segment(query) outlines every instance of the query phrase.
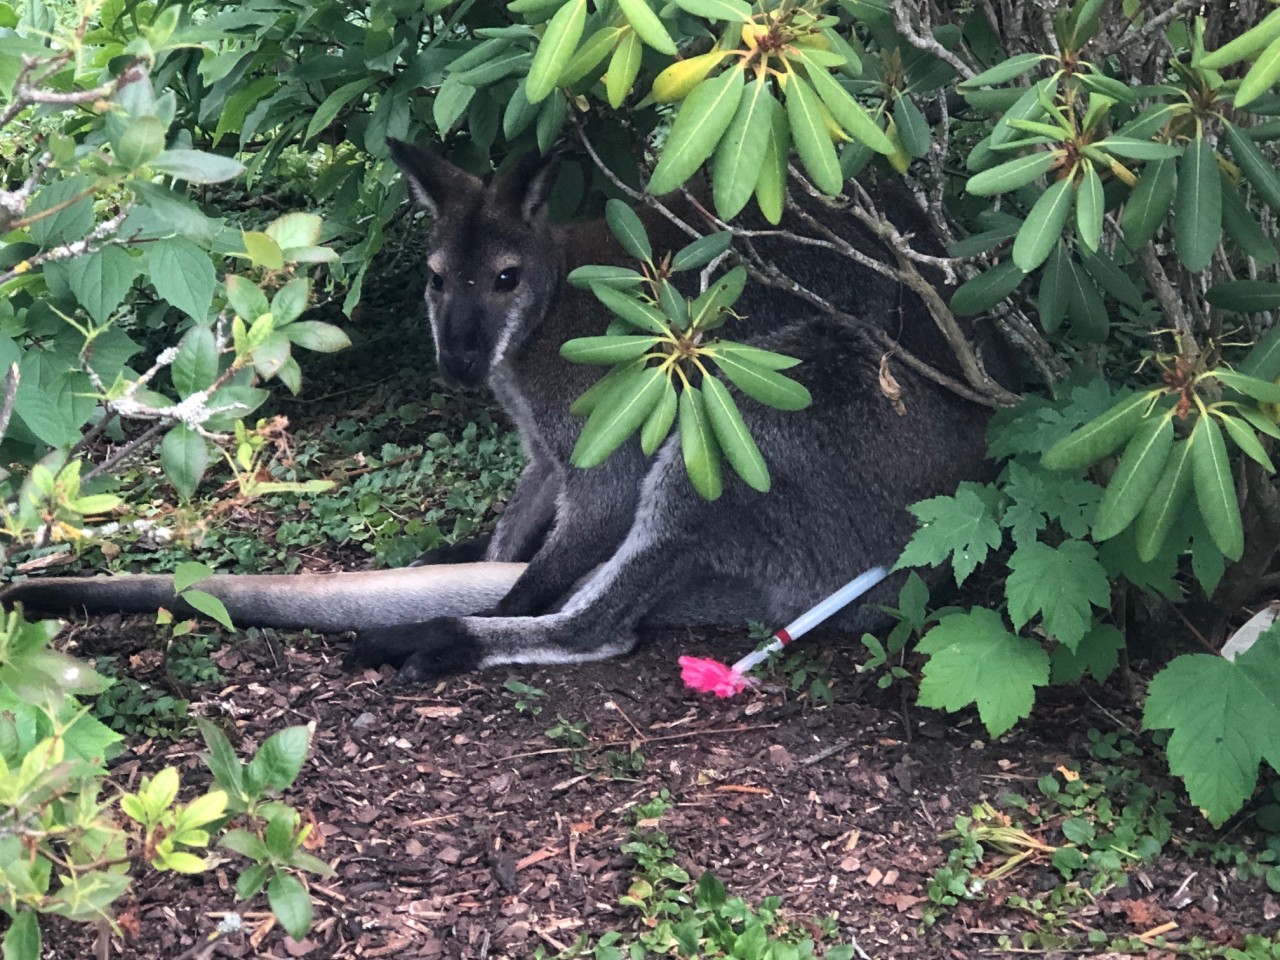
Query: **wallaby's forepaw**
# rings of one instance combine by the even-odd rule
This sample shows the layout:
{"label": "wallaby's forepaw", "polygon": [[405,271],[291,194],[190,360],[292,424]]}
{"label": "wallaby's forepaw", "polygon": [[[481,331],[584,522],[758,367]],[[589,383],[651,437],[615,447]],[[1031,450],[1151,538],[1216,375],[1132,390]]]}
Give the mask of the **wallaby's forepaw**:
{"label": "wallaby's forepaw", "polygon": [[399,668],[398,682],[409,684],[422,683],[442,676],[470,671],[477,668],[481,658],[480,647],[475,637],[470,634],[462,620],[455,618],[438,618],[420,624],[370,629],[360,632],[346,658],[348,667],[380,667],[386,664]]}

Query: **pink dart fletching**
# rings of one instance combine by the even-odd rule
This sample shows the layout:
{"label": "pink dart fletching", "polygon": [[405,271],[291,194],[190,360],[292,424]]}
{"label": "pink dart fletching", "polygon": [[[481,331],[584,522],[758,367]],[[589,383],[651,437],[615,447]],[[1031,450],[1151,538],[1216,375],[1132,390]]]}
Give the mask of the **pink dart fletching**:
{"label": "pink dart fletching", "polygon": [[684,683],[691,688],[703,693],[713,693],[720,698],[727,698],[741,691],[751,684],[750,680],[741,673],[713,659],[687,656],[681,656],[678,661],[680,666]]}

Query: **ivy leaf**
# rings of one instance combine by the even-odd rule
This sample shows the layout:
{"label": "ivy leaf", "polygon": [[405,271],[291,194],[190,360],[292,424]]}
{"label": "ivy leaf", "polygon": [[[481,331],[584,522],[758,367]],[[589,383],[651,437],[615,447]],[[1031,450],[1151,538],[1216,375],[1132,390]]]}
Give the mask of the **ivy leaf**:
{"label": "ivy leaf", "polygon": [[1009,614],[1016,629],[1021,629],[1037,612],[1042,616],[1045,629],[1056,639],[1074,651],[1092,623],[1091,605],[1104,608],[1109,604],[1110,590],[1106,572],[1098,560],[1095,548],[1081,540],[1067,540],[1056,548],[1037,541],[1019,547],[1009,560],[1010,574],[1006,582]]}
{"label": "ivy leaf", "polygon": [[1181,655],[1151,680],[1143,718],[1146,729],[1172,729],[1167,746],[1171,771],[1185,781],[1190,797],[1216,827],[1239,810],[1255,789],[1259,763],[1265,759],[1273,769],[1280,770],[1280,701],[1275,694],[1280,688],[1280,626],[1274,626],[1261,635],[1253,646],[1232,661],[1210,654]]}
{"label": "ivy leaf", "polygon": [[1049,682],[1049,656],[1038,643],[1009,633],[997,612],[983,608],[976,608],[970,612],[946,615],[917,645],[917,650],[930,658],[923,671],[918,700],[919,705],[955,712],[973,702],[978,706],[979,715],[991,736],[1000,736],[1031,711],[1035,696],[1034,688]]}
{"label": "ivy leaf", "polygon": [[907,508],[922,522],[897,562],[895,570],[913,566],[936,566],[951,558],[958,587],[987,558],[989,550],[1000,546],[1003,536],[990,507],[970,485],[957,490],[956,495],[937,497],[914,504]]}

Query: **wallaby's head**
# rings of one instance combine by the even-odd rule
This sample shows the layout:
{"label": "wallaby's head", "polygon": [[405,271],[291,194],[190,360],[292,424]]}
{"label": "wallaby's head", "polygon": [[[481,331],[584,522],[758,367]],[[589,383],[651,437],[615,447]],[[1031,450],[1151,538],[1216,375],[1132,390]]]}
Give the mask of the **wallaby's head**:
{"label": "wallaby's head", "polygon": [[388,138],[391,156],[400,168],[415,199],[427,207],[433,220],[429,241],[427,303],[440,371],[445,377],[467,387],[482,384],[495,364],[519,349],[544,315],[562,276],[559,247],[546,220],[546,204],[558,170],[558,158],[531,154],[488,184],[439,157],[404,142]]}

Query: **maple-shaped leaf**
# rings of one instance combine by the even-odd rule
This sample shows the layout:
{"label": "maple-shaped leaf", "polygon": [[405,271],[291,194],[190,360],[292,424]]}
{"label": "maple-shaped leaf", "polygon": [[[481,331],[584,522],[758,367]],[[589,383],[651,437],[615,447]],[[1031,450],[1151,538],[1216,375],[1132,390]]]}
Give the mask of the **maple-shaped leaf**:
{"label": "maple-shaped leaf", "polygon": [[998,411],[988,428],[989,455],[996,459],[1021,454],[1042,455],[1057,442],[1081,426],[1106,412],[1117,401],[1105,380],[1097,378],[1085,385],[1074,387],[1067,402],[1050,402],[1037,397],[1024,402],[1009,412]]}
{"label": "maple-shaped leaf", "polygon": [[1037,642],[1009,633],[998,612],[983,608],[975,608],[969,612],[946,615],[918,644],[917,649],[931,657],[923,670],[918,699],[920,705],[954,712],[975,702],[982,721],[992,737],[1002,734],[1030,712],[1035,697],[1034,688],[1049,682],[1049,656]]}
{"label": "maple-shaped leaf", "polygon": [[1035,614],[1042,614],[1045,631],[1074,651],[1092,623],[1092,605],[1105,608],[1109,605],[1110,591],[1107,575],[1093,546],[1080,540],[1067,540],[1056,548],[1037,541],[1018,547],[1009,560],[1010,574],[1006,581],[1009,614],[1016,629],[1021,629]]}
{"label": "maple-shaped leaf", "polygon": [[1190,798],[1216,827],[1239,810],[1254,792],[1260,762],[1265,759],[1273,769],[1280,770],[1280,623],[1263,633],[1251,648],[1232,661],[1208,653],[1178,656],[1150,682],[1143,723],[1147,729],[1172,729],[1167,748],[1170,770],[1185,781]]}
{"label": "maple-shaped leaf", "polygon": [[963,484],[954,496],[937,497],[914,504],[908,508],[920,521],[921,525],[903,552],[895,569],[913,566],[937,566],[951,557],[957,585],[961,585],[979,564],[985,561],[991,549],[999,547],[1003,539],[1001,529],[995,518],[992,503],[979,494],[980,486],[975,484]]}
{"label": "maple-shaped leaf", "polygon": [[1099,682],[1104,682],[1117,667],[1119,660],[1119,651],[1125,647],[1125,637],[1116,627],[1106,624],[1097,624],[1084,636],[1073,650],[1061,643],[1051,651],[1051,682],[1056,685],[1079,682],[1087,672]]}
{"label": "maple-shaped leaf", "polygon": [[1006,468],[1003,492],[1013,500],[1002,516],[1002,525],[1011,530],[1015,544],[1020,546],[1033,540],[1050,520],[1055,521],[1069,537],[1084,538],[1092,523],[1094,513],[1102,495],[1102,489],[1091,481],[1068,473],[1045,470],[1014,460]]}

